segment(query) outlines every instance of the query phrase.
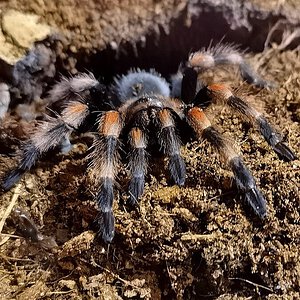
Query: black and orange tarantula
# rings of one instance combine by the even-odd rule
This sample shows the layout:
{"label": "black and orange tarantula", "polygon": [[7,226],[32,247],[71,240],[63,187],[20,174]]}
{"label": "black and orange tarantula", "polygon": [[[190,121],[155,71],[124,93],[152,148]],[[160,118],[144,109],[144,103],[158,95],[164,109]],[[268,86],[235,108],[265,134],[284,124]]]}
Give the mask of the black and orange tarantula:
{"label": "black and orange tarantula", "polygon": [[[230,143],[211,123],[204,111],[211,104],[226,104],[249,119],[258,129],[267,142],[280,157],[289,162],[296,158],[291,149],[283,143],[279,134],[275,132],[264,116],[243,99],[239,98],[224,84],[203,85],[198,77],[201,72],[219,65],[238,65],[243,80],[260,88],[269,88],[271,85],[256,74],[245,61],[236,47],[225,45],[214,47],[191,54],[186,62],[180,65],[180,74],[169,83],[154,71],[133,70],[126,75],[116,77],[113,84],[106,86],[98,81],[90,74],[82,74],[70,79],[63,78],[50,92],[50,101],[63,100],[64,108],[59,116],[43,122],[36,128],[35,132],[22,149],[22,155],[19,165],[6,175],[2,183],[2,188],[7,191],[19,180],[22,175],[33,166],[39,157],[50,149],[56,147],[74,131],[80,131],[87,123],[97,126],[91,153],[89,157],[91,161],[92,177],[97,189],[96,200],[101,211],[102,237],[105,242],[111,242],[115,232],[113,206],[115,178],[119,159],[118,151],[121,138],[128,138],[130,147],[129,158],[129,202],[135,204],[143,193],[147,168],[147,148],[150,139],[154,139],[168,160],[168,167],[171,179],[178,185],[184,185],[186,174],[185,164],[180,153],[180,142],[175,126],[180,122],[185,122],[198,138],[206,139],[218,152],[231,169],[239,192],[260,218],[266,217],[266,201],[256,184],[254,178]],[[151,130],[157,133],[151,135]]]}

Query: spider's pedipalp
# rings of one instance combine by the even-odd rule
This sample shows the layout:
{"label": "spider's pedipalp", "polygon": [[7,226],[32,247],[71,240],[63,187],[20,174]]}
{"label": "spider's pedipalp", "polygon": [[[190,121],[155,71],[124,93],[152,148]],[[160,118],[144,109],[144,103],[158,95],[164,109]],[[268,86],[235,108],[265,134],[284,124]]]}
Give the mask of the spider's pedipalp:
{"label": "spider's pedipalp", "polygon": [[146,151],[147,143],[147,139],[142,129],[137,127],[133,127],[130,131],[129,135],[129,139],[131,147],[131,151],[129,155],[129,167],[131,176],[129,186],[129,202],[131,205],[136,204],[139,198],[144,192],[145,179],[145,175],[147,168],[147,155]]}
{"label": "spider's pedipalp", "polygon": [[164,101],[164,107],[175,113],[181,120],[184,120],[185,118],[185,111],[187,106],[181,101],[179,99],[173,98],[165,98]]}
{"label": "spider's pedipalp", "polygon": [[175,183],[175,184],[180,185],[184,185],[186,172],[185,169],[185,164],[181,156],[180,151],[180,142],[175,130],[175,126],[174,121],[170,112],[168,109],[163,109],[158,112],[158,118],[160,122],[160,130],[158,140],[163,151],[168,157],[169,163],[168,167],[170,172],[171,177]]}
{"label": "spider's pedipalp", "polygon": [[189,57],[187,65],[190,67],[195,68],[199,73],[219,65],[235,65],[239,67],[240,73],[242,77],[246,82],[255,86],[259,88],[273,88],[274,84],[263,79],[256,73],[244,59],[237,46],[219,44],[215,47],[211,47],[207,49],[203,49],[199,51],[192,53]]}
{"label": "spider's pedipalp", "polygon": [[155,122],[158,118],[159,124],[159,131],[158,140],[164,153],[169,157],[169,168],[171,176],[174,182],[179,185],[183,185],[185,180],[185,165],[180,154],[180,143],[177,135],[175,132],[175,126],[173,118],[170,111],[173,111],[179,118],[184,119],[184,109],[185,107],[184,103],[177,99],[173,99],[166,97],[159,96],[153,95],[155,96],[146,96],[136,99],[129,100],[120,107],[120,111],[127,114],[127,122],[137,124],[144,126],[144,128],[148,126],[147,122],[151,120]]}
{"label": "spider's pedipalp", "polygon": [[41,122],[35,132],[26,144],[22,148],[21,160],[17,168],[8,173],[4,178],[2,183],[2,187],[4,190],[8,190],[18,181],[19,181],[22,175],[33,166],[39,157],[50,149],[55,147],[65,138],[69,136],[72,131],[80,126],[89,113],[89,109],[87,105],[76,101],[71,101],[62,112],[61,116],[57,118],[49,118],[49,120]]}
{"label": "spider's pedipalp", "polygon": [[114,236],[115,229],[114,226],[114,217],[112,209],[114,194],[113,190],[116,171],[117,171],[118,159],[119,137],[122,127],[122,120],[118,111],[106,111],[101,117],[99,121],[98,132],[95,136],[93,147],[93,151],[90,156],[92,160],[91,165],[94,178],[98,187],[98,191],[96,197],[97,202],[101,210],[103,222],[102,237],[105,242],[111,242]]}
{"label": "spider's pedipalp", "polygon": [[296,157],[292,150],[286,145],[282,142],[282,138],[272,127],[263,115],[257,110],[253,107],[245,100],[238,97],[234,95],[230,89],[226,85],[220,84],[214,84],[206,87],[206,92],[211,101],[218,103],[226,104],[247,118],[252,124],[257,126],[260,132],[267,142],[273,149],[279,157],[287,161],[295,160]]}
{"label": "spider's pedipalp", "polygon": [[266,202],[263,196],[257,187],[254,178],[244,164],[241,158],[237,155],[232,147],[228,142],[211,124],[209,120],[204,113],[201,108],[194,107],[188,111],[188,121],[191,126],[194,130],[197,135],[205,139],[216,149],[226,162],[231,168],[233,172],[236,184],[239,192],[244,195],[246,200],[250,205],[258,216],[263,219],[266,215]]}

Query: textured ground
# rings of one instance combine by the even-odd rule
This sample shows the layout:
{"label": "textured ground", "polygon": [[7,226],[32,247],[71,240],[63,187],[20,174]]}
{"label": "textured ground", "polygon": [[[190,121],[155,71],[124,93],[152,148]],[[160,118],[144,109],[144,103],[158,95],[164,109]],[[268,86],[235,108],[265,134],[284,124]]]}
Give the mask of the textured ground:
{"label": "textured ground", "polygon": [[[300,299],[300,262],[299,258],[300,230],[299,202],[300,161],[285,163],[279,160],[260,136],[237,116],[224,107],[217,107],[209,112],[218,126],[233,140],[256,179],[268,202],[268,219],[261,224],[236,195],[230,173],[205,142],[189,142],[181,147],[187,166],[187,178],[185,187],[170,186],[165,175],[162,158],[158,157],[151,159],[145,194],[141,200],[139,211],[130,211],[126,205],[126,169],[121,169],[119,175],[119,186],[114,207],[117,233],[113,243],[108,247],[97,238],[89,226],[97,214],[90,184],[86,176],[86,152],[91,143],[90,137],[73,137],[74,149],[67,155],[58,154],[45,156],[14,190],[1,195],[0,216],[0,227],[2,234],[0,245],[0,299],[176,299]],[[250,87],[248,93],[258,107],[263,107],[269,119],[282,133],[286,141],[300,157],[300,55],[299,51],[280,51],[275,48],[248,58],[269,79],[278,84],[275,91],[258,91]],[[19,139],[24,139],[34,124],[20,121],[13,112],[2,122],[0,130],[0,176],[17,162],[12,155],[19,146]],[[18,222],[17,217],[5,216],[4,211],[18,207],[28,212],[44,236],[53,237],[44,243],[34,243],[20,237],[14,222]],[[206,78],[232,82],[234,88],[242,84],[235,69],[221,70],[206,74]],[[52,247],[55,241],[59,247]],[[156,46],[157,53],[161,50]]]}

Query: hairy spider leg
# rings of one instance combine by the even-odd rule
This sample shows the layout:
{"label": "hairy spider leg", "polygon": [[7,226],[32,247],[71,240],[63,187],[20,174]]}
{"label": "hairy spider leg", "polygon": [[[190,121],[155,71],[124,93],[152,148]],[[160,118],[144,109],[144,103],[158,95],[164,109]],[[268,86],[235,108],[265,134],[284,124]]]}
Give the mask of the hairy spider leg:
{"label": "hairy spider leg", "polygon": [[164,154],[168,157],[169,161],[168,166],[170,174],[172,179],[177,185],[182,186],[184,185],[186,172],[185,164],[181,156],[180,151],[180,141],[176,133],[175,124],[172,116],[169,109],[163,109],[158,112],[158,117],[160,129],[158,137],[158,141]]}
{"label": "hairy spider leg", "polygon": [[71,78],[67,78],[62,76],[60,81],[52,88],[47,99],[49,103],[57,102],[55,101],[60,100],[80,100],[86,96],[85,93],[87,92],[89,93],[91,89],[98,86],[99,82],[95,78],[93,74],[81,73]]}
{"label": "hairy spider leg", "polygon": [[35,132],[25,145],[21,148],[21,159],[17,167],[5,176],[2,183],[2,188],[5,190],[9,190],[15,183],[19,181],[22,175],[34,165],[41,155],[60,144],[61,140],[69,136],[72,131],[80,126],[89,114],[89,109],[87,105],[78,101],[68,102],[67,106],[58,118],[49,118],[49,120],[41,122],[36,129]]}
{"label": "hairy spider leg", "polygon": [[214,47],[210,47],[190,54],[187,65],[198,70],[200,73],[207,69],[213,68],[220,65],[238,65],[240,73],[242,77],[246,82],[255,86],[259,88],[273,88],[274,84],[267,81],[261,78],[250,66],[244,59],[238,48],[229,44],[219,44]]}
{"label": "hairy spider leg", "polygon": [[197,107],[194,107],[188,110],[187,115],[188,122],[194,130],[198,137],[206,140],[217,150],[219,154],[230,167],[231,167],[239,193],[245,196],[246,201],[247,201],[258,216],[263,219],[266,215],[266,201],[256,185],[255,180],[241,159],[236,153],[230,144],[218,130],[211,125],[211,123],[201,108]]}
{"label": "hairy spider leg", "polygon": [[244,116],[250,121],[252,125],[256,125],[264,138],[274,151],[279,157],[286,161],[291,161],[296,159],[296,157],[292,150],[285,144],[282,141],[281,135],[276,132],[261,112],[258,111],[253,107],[245,100],[238,97],[234,95],[229,87],[223,84],[214,84],[206,87],[199,91],[196,97],[197,98],[196,102],[202,101],[207,102],[211,102],[221,104],[226,104],[239,113]]}
{"label": "hairy spider leg", "polygon": [[111,242],[114,236],[115,232],[113,208],[114,190],[114,184],[119,158],[118,152],[119,144],[119,138],[123,125],[121,114],[117,111],[107,111],[100,117],[98,130],[93,143],[93,151],[90,156],[92,160],[91,165],[94,178],[98,187],[96,198],[96,200],[101,210],[103,223],[102,234],[103,240],[108,243]]}
{"label": "hairy spider leg", "polygon": [[143,110],[134,115],[133,126],[129,133],[129,141],[131,149],[129,155],[129,163],[130,181],[128,189],[129,191],[129,203],[132,205],[136,204],[138,200],[144,191],[145,180],[145,176],[147,171],[147,150],[146,152],[147,144],[147,139],[146,130],[149,124],[150,120],[148,116],[147,111]]}

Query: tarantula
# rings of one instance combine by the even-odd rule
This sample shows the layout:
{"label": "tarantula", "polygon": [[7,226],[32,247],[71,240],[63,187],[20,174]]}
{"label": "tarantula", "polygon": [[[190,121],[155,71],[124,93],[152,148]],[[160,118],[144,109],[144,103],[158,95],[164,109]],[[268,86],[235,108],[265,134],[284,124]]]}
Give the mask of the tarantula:
{"label": "tarantula", "polygon": [[[266,201],[256,184],[255,180],[228,140],[213,126],[205,113],[205,109],[212,104],[226,104],[249,119],[252,124],[257,126],[259,131],[280,158],[290,162],[297,158],[261,113],[251,106],[247,101],[236,96],[229,87],[223,84],[204,85],[198,77],[204,71],[219,65],[238,65],[243,80],[260,88],[268,88],[272,85],[258,76],[245,61],[237,48],[229,45],[219,45],[190,54],[188,60],[180,65],[180,75],[173,78],[169,83],[155,71],[133,70],[126,75],[115,77],[113,84],[107,86],[96,80],[92,74],[80,74],[70,79],[64,78],[50,90],[50,103],[62,99],[64,107],[60,114],[55,117],[50,117],[36,128],[35,132],[23,146],[21,159],[17,167],[5,175],[1,188],[8,190],[20,179],[23,173],[30,169],[41,155],[60,144],[62,140],[67,139],[73,131],[91,130],[96,127],[91,154],[89,155],[92,177],[97,189],[95,198],[101,211],[102,237],[105,242],[111,242],[115,232],[113,206],[115,178],[119,159],[118,151],[121,138],[128,138],[129,146],[129,202],[135,205],[143,193],[147,168],[147,147],[152,136],[151,132],[156,132],[154,140],[168,159],[168,167],[171,179],[179,186],[184,185],[186,174],[185,164],[180,152],[180,141],[175,124],[185,123],[196,136],[207,140],[220,155],[232,170],[238,191],[262,220],[266,215]],[[91,125],[88,130],[86,124]]]}

